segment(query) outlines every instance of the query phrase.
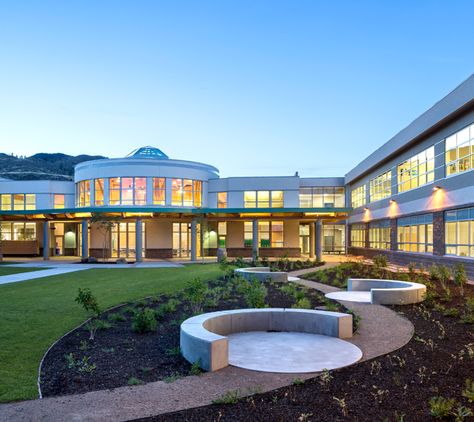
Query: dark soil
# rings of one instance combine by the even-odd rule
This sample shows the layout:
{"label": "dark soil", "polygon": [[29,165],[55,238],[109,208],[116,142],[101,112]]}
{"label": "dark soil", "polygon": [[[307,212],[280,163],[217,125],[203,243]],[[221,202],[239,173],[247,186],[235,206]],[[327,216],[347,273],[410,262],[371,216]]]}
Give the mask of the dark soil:
{"label": "dark soil", "polygon": [[[181,293],[172,297],[166,296],[145,299],[139,302],[128,304],[104,313],[100,318],[111,326],[97,331],[95,340],[90,341],[88,329],[82,327],[74,331],[59,341],[48,353],[42,366],[41,387],[44,396],[54,396],[86,392],[160,380],[170,381],[190,374],[191,366],[179,353],[179,328],[181,322],[192,315],[188,301]],[[221,279],[209,284],[209,292],[221,291],[220,299],[212,304],[210,300],[205,301],[202,312],[209,312],[228,309],[249,308],[233,279]],[[157,310],[163,303],[169,303],[170,299],[175,302],[176,309],[159,317],[157,330],[149,333],[139,334],[132,331],[132,317],[139,308],[147,307]],[[296,302],[295,298],[281,289],[285,285],[276,283],[265,283],[268,293],[265,302],[268,307],[292,307]],[[315,291],[307,290],[304,296],[309,299],[313,308],[327,303],[322,295]],[[71,367],[65,357],[71,353],[75,362],[86,359],[87,363],[81,372],[78,367]],[[338,310],[344,311],[343,307],[338,304]],[[227,294],[222,293],[222,289],[227,289]],[[301,291],[305,288],[297,288]]]}
{"label": "dark soil", "polygon": [[[396,352],[353,366],[330,372],[331,380],[325,383],[318,377],[299,385],[293,385],[270,392],[243,398],[233,404],[219,404],[143,419],[148,422],[169,421],[342,421],[431,421],[429,399],[437,395],[456,400],[453,411],[462,405],[474,411],[474,405],[462,396],[465,380],[469,378],[474,379],[474,326],[464,323],[458,318],[444,315],[442,308],[458,303],[461,316],[464,298],[455,297],[453,301],[442,305],[435,302],[424,305],[415,305],[392,308],[413,322],[416,334],[408,344]],[[474,299],[474,288],[470,285],[466,290],[466,295]],[[442,420],[456,420],[453,415]],[[463,420],[474,420],[472,416]]]}

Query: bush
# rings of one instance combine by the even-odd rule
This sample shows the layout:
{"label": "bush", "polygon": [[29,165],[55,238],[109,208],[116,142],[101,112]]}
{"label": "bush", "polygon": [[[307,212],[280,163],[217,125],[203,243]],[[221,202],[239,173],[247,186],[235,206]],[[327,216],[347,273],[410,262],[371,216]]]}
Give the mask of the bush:
{"label": "bush", "polygon": [[432,397],[429,401],[430,409],[430,413],[434,418],[440,419],[448,417],[451,413],[454,407],[455,403],[455,399],[447,399],[438,395],[437,397]]}
{"label": "bush", "polygon": [[81,305],[86,312],[91,312],[97,316],[100,314],[100,309],[96,298],[88,288],[84,289],[78,288],[78,294],[75,300],[79,305]]}
{"label": "bush", "polygon": [[244,297],[246,302],[249,307],[254,308],[261,308],[265,307],[265,301],[267,294],[267,289],[262,283],[255,279],[252,279],[248,284],[247,288],[244,293]]}
{"label": "bush", "polygon": [[186,286],[184,290],[184,297],[189,300],[193,314],[197,314],[201,312],[203,303],[206,297],[207,291],[207,286],[205,282],[198,278],[189,281]]}
{"label": "bush", "polygon": [[150,308],[143,308],[135,313],[132,319],[132,331],[142,334],[148,332],[155,331],[157,326],[156,316],[154,310]]}
{"label": "bush", "polygon": [[307,298],[303,298],[299,300],[292,306],[292,308],[305,309],[311,309],[312,307],[310,300]]}
{"label": "bush", "polygon": [[374,256],[373,260],[374,264],[377,268],[384,268],[386,267],[388,263],[386,255],[380,254],[375,256]]}
{"label": "bush", "polygon": [[460,293],[463,297],[464,293],[464,287],[468,280],[467,279],[465,268],[463,264],[456,264],[454,268],[454,280],[455,284],[459,287],[460,291]]}

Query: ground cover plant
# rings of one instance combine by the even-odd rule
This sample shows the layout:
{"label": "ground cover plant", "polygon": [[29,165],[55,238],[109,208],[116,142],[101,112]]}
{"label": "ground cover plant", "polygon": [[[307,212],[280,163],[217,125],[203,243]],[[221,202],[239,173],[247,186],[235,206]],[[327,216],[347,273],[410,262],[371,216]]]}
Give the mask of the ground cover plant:
{"label": "ground cover plant", "polygon": [[[266,393],[242,397],[246,393],[232,394],[232,400],[216,401],[214,405],[148,418],[143,421],[200,421],[204,420],[227,421],[412,421],[438,420],[455,421],[474,420],[474,286],[459,282],[459,269],[452,271],[437,266],[421,271],[412,265],[404,275],[391,272],[386,268],[359,263],[345,263],[338,267],[320,271],[312,278],[342,287],[345,277],[373,277],[383,269],[385,275],[391,278],[396,277],[426,283],[428,290],[427,300],[422,304],[392,307],[392,309],[410,320],[415,326],[414,337],[406,346],[385,356],[334,371],[326,371],[320,376],[304,382],[295,382],[290,386]],[[335,275],[341,276],[335,281]]]}
{"label": "ground cover plant", "polygon": [[258,257],[256,261],[253,262],[239,258],[228,261],[225,260],[224,263],[236,267],[247,267],[251,266],[264,267],[270,267],[271,271],[283,271],[287,272],[294,271],[302,269],[313,268],[321,266],[326,263],[323,261],[319,261],[315,259],[308,259],[304,260],[298,259],[289,259],[285,257],[278,259],[270,259]]}
{"label": "ground cover plant", "polygon": [[[2,317],[0,321],[0,401],[4,402],[8,401],[37,398],[38,393],[36,384],[39,362],[49,346],[61,336],[85,320],[90,315],[73,300],[77,297],[79,287],[83,289],[89,288],[96,297],[102,310],[118,304],[140,299],[145,296],[163,293],[171,293],[183,288],[188,281],[198,277],[204,280],[211,280],[223,273],[217,264],[194,264],[179,268],[95,269],[10,284],[0,285],[0,307]],[[75,360],[79,359],[80,355],[74,355]]]}
{"label": "ground cover plant", "polygon": [[[93,319],[103,324],[97,331],[92,341],[87,324],[65,337],[53,347],[46,357],[42,370],[41,384],[43,395],[48,396],[70,394],[161,380],[172,382],[181,377],[200,373],[199,366],[188,363],[181,355],[179,347],[179,332],[181,322],[191,316],[202,313],[228,309],[272,307],[290,307],[307,308],[326,307],[329,302],[317,291],[292,284],[284,283],[249,281],[233,276],[229,270],[219,277],[207,282],[200,278],[189,279],[181,291],[171,294],[160,294],[138,300],[110,310]],[[332,308],[339,311],[345,311],[341,305],[333,303]]]}

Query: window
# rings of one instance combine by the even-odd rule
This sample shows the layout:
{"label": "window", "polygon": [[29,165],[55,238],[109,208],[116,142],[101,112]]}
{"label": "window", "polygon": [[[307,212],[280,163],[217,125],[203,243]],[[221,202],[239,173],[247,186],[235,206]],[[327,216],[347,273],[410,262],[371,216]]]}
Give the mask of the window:
{"label": "window", "polygon": [[34,210],[36,207],[36,195],[34,194],[25,194],[25,209],[28,210]]}
{"label": "window", "polygon": [[253,241],[253,224],[251,221],[248,221],[244,222],[244,246],[247,247],[252,247]]}
{"label": "window", "polygon": [[474,124],[471,125],[446,138],[445,143],[446,159],[445,157],[446,165],[446,175],[457,174],[474,168]]}
{"label": "window", "polygon": [[65,207],[65,195],[63,194],[54,194],[54,208],[57,209],[61,209]]}
{"label": "window", "polygon": [[369,190],[370,202],[374,202],[391,196],[392,192],[391,191],[391,170],[390,170],[376,177],[370,181],[369,186]]}
{"label": "window", "polygon": [[218,247],[221,248],[225,248],[226,246],[227,227],[227,223],[225,222],[218,222]]}
{"label": "window", "polygon": [[352,224],[350,228],[351,240],[351,246],[354,247],[360,247],[365,248],[366,244],[366,226],[363,224]]}
{"label": "window", "polygon": [[146,205],[146,178],[142,177],[135,177],[134,180],[134,205]]}
{"label": "window", "polygon": [[178,179],[172,178],[172,205],[177,206],[183,206],[192,207],[190,206],[200,207],[202,204],[202,181],[193,180],[189,179]]}
{"label": "window", "polygon": [[156,205],[165,205],[166,203],[166,179],[164,178],[158,178],[154,177],[153,180],[153,204]]}
{"label": "window", "polygon": [[366,185],[361,185],[351,191],[351,204],[353,208],[355,208],[363,206],[366,204]]}
{"label": "window", "polygon": [[390,220],[385,220],[381,221],[373,222],[369,223],[369,247],[375,249],[390,249]]}
{"label": "window", "polygon": [[133,185],[133,178],[131,177],[122,177],[121,180],[121,197],[120,204],[125,205],[133,205],[134,194]]}
{"label": "window", "polygon": [[217,195],[217,208],[227,208],[227,192],[218,192]]}
{"label": "window", "polygon": [[398,179],[398,191],[401,192],[407,191],[424,185],[433,181],[434,179],[434,145],[398,165],[397,169]]}
{"label": "window", "polygon": [[259,246],[263,248],[270,247],[283,247],[283,221],[258,221],[258,232]]}
{"label": "window", "polygon": [[109,181],[109,204],[112,205],[120,205],[121,202],[120,197],[120,177],[115,177],[117,178],[110,178]]}
{"label": "window", "polygon": [[90,206],[90,180],[83,180],[85,181],[81,181],[76,184],[76,203],[78,207],[86,207]]}
{"label": "window", "polygon": [[12,210],[12,195],[10,194],[4,194],[0,195],[0,209],[3,211],[7,211]]}
{"label": "window", "polygon": [[146,205],[146,177],[117,177],[115,178],[109,178],[109,205]]}
{"label": "window", "polygon": [[1,232],[1,240],[27,241],[28,240],[36,240],[36,223],[26,223],[22,222],[16,223],[2,222],[0,226]]}
{"label": "window", "polygon": [[95,198],[95,206],[100,206],[104,205],[104,180],[105,179],[101,178],[100,179],[96,179],[94,180]]}
{"label": "window", "polygon": [[406,252],[431,253],[433,252],[433,217],[431,213],[417,216],[401,218],[398,220],[397,225],[398,250]]}
{"label": "window", "polygon": [[244,207],[247,208],[282,208],[284,205],[284,191],[268,191],[244,191]]}
{"label": "window", "polygon": [[341,207],[345,207],[344,187],[304,187],[300,189],[299,195],[300,207],[304,208]]}
{"label": "window", "polygon": [[[323,253],[343,253],[345,250],[345,224],[323,224]],[[304,227],[303,225],[299,228]]]}
{"label": "window", "polygon": [[474,207],[445,212],[445,232],[446,254],[464,257],[474,257]]}

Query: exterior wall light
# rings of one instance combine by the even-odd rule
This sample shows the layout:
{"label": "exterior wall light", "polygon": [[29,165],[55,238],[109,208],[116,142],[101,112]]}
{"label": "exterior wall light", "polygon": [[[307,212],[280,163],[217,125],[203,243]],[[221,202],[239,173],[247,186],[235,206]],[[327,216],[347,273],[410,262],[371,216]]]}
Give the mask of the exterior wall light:
{"label": "exterior wall light", "polygon": [[397,202],[393,199],[390,199],[389,203],[390,201],[390,204],[393,204]]}
{"label": "exterior wall light", "polygon": [[364,211],[369,211],[369,208],[368,207],[364,207]]}
{"label": "exterior wall light", "polygon": [[436,185],[436,186],[433,187],[433,191],[435,191],[435,192],[443,188],[441,188],[441,187]]}

